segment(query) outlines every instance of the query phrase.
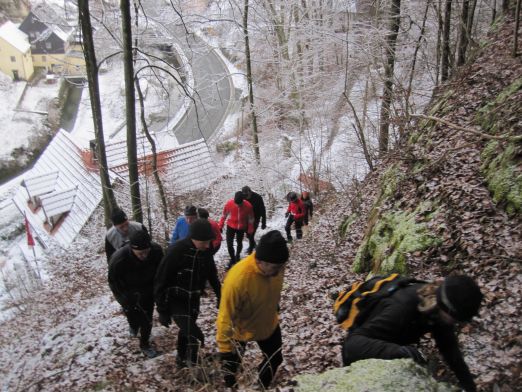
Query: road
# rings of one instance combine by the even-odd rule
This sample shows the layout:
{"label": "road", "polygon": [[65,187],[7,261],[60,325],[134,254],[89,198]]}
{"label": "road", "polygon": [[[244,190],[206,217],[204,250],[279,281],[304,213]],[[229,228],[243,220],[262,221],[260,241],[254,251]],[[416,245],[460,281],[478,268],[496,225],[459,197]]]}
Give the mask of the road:
{"label": "road", "polygon": [[172,8],[162,0],[148,0],[145,4],[145,9],[148,17],[167,29],[172,37],[176,37],[175,41],[182,49],[191,66],[194,83],[194,90],[193,99],[186,113],[171,131],[176,135],[179,143],[185,143],[202,138],[209,139],[215,131],[222,126],[230,107],[235,101],[235,93],[227,67],[219,56],[204,41],[192,34],[186,34],[184,27],[179,25],[179,18]]}

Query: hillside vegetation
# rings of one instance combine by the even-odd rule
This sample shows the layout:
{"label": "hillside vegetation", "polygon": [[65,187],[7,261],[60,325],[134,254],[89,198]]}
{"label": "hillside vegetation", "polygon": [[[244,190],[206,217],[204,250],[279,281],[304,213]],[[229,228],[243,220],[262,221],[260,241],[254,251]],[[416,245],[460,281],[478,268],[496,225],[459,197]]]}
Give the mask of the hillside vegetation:
{"label": "hillside vegetation", "polygon": [[[408,129],[401,143],[361,183],[354,183],[347,192],[323,194],[317,201],[317,212],[303,240],[294,242],[286,275],[281,308],[284,362],[275,380],[275,388],[294,389],[292,378],[305,373],[317,373],[340,366],[340,345],[343,335],[332,314],[332,294],[356,279],[364,279],[369,272],[396,271],[434,280],[455,271],[471,275],[478,281],[486,297],[479,317],[459,332],[462,350],[480,389],[507,392],[521,390],[522,337],[519,324],[522,317],[522,221],[521,217],[522,173],[522,67],[519,59],[510,57],[513,38],[513,23],[508,21],[491,34],[471,65],[463,67],[458,75],[436,92],[426,118],[418,118],[415,127]],[[11,391],[74,390],[152,391],[157,390],[224,390],[221,378],[213,361],[216,311],[212,294],[203,299],[199,322],[208,340],[203,351],[205,380],[196,381],[186,370],[178,371],[173,363],[177,328],[164,329],[155,321],[153,336],[154,344],[165,354],[152,360],[144,360],[136,341],[129,341],[125,320],[107,288],[101,211],[98,211],[71,248],[55,255],[56,259],[48,268],[49,281],[24,304],[19,304],[19,314],[0,328],[2,389]],[[430,359],[429,369],[438,380],[455,382],[453,376],[441,362],[431,342],[427,339],[421,347]],[[195,204],[200,202],[217,212],[223,203],[215,197],[232,178],[224,177],[208,190],[209,195],[191,198]],[[249,389],[258,352],[250,349],[244,362],[246,369],[240,383],[242,389]]]}

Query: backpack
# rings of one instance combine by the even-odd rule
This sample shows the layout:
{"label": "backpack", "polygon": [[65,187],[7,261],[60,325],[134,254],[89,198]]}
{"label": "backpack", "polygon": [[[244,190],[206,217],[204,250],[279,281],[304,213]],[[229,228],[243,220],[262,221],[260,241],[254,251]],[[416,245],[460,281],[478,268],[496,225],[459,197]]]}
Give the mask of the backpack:
{"label": "backpack", "polygon": [[413,283],[425,283],[427,282],[408,277],[403,277],[396,273],[385,276],[377,276],[365,282],[357,282],[353,284],[350,289],[342,291],[338,296],[334,304],[334,313],[336,317],[337,323],[341,324],[341,328],[348,331],[359,325],[361,325],[381,299],[391,296],[396,291]]}

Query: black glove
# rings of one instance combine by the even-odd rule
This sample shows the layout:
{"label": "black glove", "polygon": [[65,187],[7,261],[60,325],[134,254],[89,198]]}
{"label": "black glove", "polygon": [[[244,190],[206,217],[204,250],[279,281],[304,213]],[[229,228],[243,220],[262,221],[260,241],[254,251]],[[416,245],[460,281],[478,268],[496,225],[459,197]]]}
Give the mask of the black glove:
{"label": "black glove", "polygon": [[266,223],[262,223],[261,228],[262,230],[266,229]]}
{"label": "black glove", "polygon": [[290,212],[286,212],[285,215],[286,218],[288,218],[290,214]]}
{"label": "black glove", "polygon": [[159,313],[159,320],[160,324],[167,328],[170,326],[171,322],[171,318],[170,314],[164,313]]}
{"label": "black glove", "polygon": [[407,357],[412,359],[417,363],[421,365],[425,365],[427,362],[426,360],[420,352],[419,350],[412,346],[402,346],[401,348],[401,352]]}

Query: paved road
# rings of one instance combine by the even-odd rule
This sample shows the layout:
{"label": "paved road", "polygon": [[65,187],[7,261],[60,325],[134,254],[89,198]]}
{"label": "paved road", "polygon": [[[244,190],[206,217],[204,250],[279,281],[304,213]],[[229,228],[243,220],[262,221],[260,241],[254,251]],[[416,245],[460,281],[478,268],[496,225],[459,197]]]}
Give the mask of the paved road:
{"label": "paved road", "polygon": [[227,67],[216,53],[200,39],[193,35],[187,35],[183,27],[177,25],[172,21],[179,21],[179,17],[175,13],[163,0],[149,0],[144,4],[148,16],[164,26],[176,40],[177,44],[181,47],[191,66],[194,82],[194,100],[191,104],[186,114],[172,130],[181,144],[202,138],[209,139],[214,132],[221,127],[228,113],[228,109],[235,99],[235,93]]}

